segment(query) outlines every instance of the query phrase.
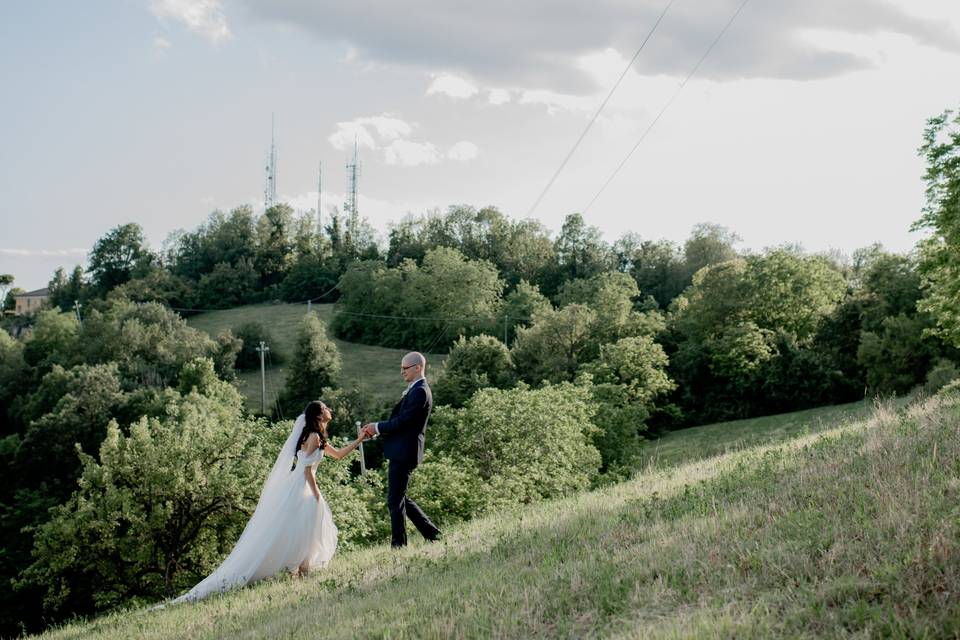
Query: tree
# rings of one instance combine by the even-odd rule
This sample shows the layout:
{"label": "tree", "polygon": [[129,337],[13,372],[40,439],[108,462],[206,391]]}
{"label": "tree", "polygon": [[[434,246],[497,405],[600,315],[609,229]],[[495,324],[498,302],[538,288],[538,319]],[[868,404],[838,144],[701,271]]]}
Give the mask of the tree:
{"label": "tree", "polygon": [[873,394],[902,394],[923,382],[937,351],[933,339],[925,335],[932,327],[928,316],[900,314],[884,318],[878,331],[863,330],[857,355],[858,360],[865,370],[867,387]]}
{"label": "tree", "polygon": [[171,385],[185,364],[198,357],[217,358],[222,352],[222,346],[203,333],[191,327],[175,312],[157,303],[134,303],[123,300],[112,300],[103,310],[93,309],[85,318],[77,344],[80,360],[90,364],[115,362],[124,387],[129,389],[143,387],[159,389]]}
{"label": "tree", "polygon": [[586,306],[579,304],[570,304],[558,310],[549,309],[536,314],[530,327],[519,329],[511,353],[521,379],[536,385],[544,380],[553,382],[572,381],[581,365],[596,357],[599,347],[592,333],[597,314]]}
{"label": "tree", "polygon": [[516,376],[509,349],[495,337],[480,335],[468,339],[462,336],[455,343],[443,364],[443,368],[433,388],[437,403],[460,407],[479,389],[491,387],[503,389],[511,387],[515,384]]}
{"label": "tree", "polygon": [[135,277],[146,275],[154,261],[154,257],[147,246],[142,227],[135,223],[127,223],[114,228],[96,242],[90,254],[88,270],[94,284],[103,294]]}
{"label": "tree", "polygon": [[293,210],[288,204],[278,204],[267,209],[257,222],[257,250],[254,260],[254,264],[259,274],[261,286],[265,287],[280,283],[285,275],[293,256]]}
{"label": "tree", "polygon": [[672,391],[676,386],[667,373],[668,358],[662,347],[653,340],[652,336],[626,337],[614,343],[602,345],[599,359],[582,366],[582,371],[590,375],[593,384],[591,388],[597,411],[593,421],[597,428],[592,440],[603,458],[602,470],[614,477],[634,471],[643,441],[641,434],[647,429],[646,422],[654,409],[654,401]]}
{"label": "tree", "polygon": [[68,311],[73,309],[76,302],[85,303],[88,297],[88,286],[84,279],[83,267],[76,265],[68,279],[62,267],[57,268],[52,279],[48,284],[49,294],[49,303],[51,307],[56,307],[63,311]]}
{"label": "tree", "polygon": [[354,263],[340,279],[340,312],[334,317],[333,328],[339,338],[373,344],[426,351],[447,346],[459,335],[474,335],[503,327],[498,316],[500,297],[504,284],[493,265],[483,260],[467,260],[458,250],[443,247],[429,250],[420,265],[409,259],[396,268],[388,268],[382,263],[368,262]]}
{"label": "tree", "polygon": [[[193,307],[195,296],[195,292],[191,282],[184,278],[173,274],[168,270],[164,268],[152,270],[144,276],[132,279],[112,290],[107,296],[112,299],[121,299],[133,302],[158,302],[180,309]],[[73,288],[68,286],[68,290]]]}
{"label": "tree", "polygon": [[596,227],[587,225],[581,214],[575,213],[568,215],[565,219],[560,232],[553,244],[556,258],[556,270],[548,285],[550,294],[555,293],[568,279],[587,278],[609,270],[613,267],[613,256],[609,246],[603,240],[600,230]]}
{"label": "tree", "polygon": [[690,236],[685,242],[683,251],[685,264],[689,277],[704,267],[734,259],[738,255],[734,247],[741,239],[737,234],[720,225],[708,223],[701,223],[694,226]]}
{"label": "tree", "polygon": [[14,400],[26,394],[31,382],[28,372],[28,368],[23,356],[23,342],[14,339],[6,331],[0,330],[0,437],[4,437],[17,430],[18,425],[12,412]]}
{"label": "tree", "polygon": [[210,380],[209,396],[194,392],[170,395],[163,417],[137,419],[126,436],[117,421],[111,421],[97,458],[79,451],[83,469],[80,484],[68,502],[52,511],[53,519],[34,530],[33,563],[23,574],[16,587],[37,586],[44,590],[44,609],[55,617],[101,611],[132,600],[147,601],[177,593],[210,571],[233,545],[255,505],[263,478],[276,450],[262,425],[243,418],[240,394],[228,384]]}
{"label": "tree", "polygon": [[8,289],[3,300],[2,311],[13,311],[15,308],[15,298],[27,292],[23,289],[18,287],[13,287]]}
{"label": "tree", "polygon": [[281,285],[280,292],[283,300],[290,302],[301,302],[305,300],[314,300],[324,296],[318,301],[325,302],[332,302],[336,300],[337,296],[336,286],[340,275],[332,261],[315,254],[307,254],[300,257],[293,263]]}
{"label": "tree", "polygon": [[528,327],[536,315],[552,308],[549,300],[541,294],[537,285],[529,283],[525,280],[520,280],[516,287],[505,296],[500,311],[504,317],[507,324],[507,334],[506,339],[508,345],[512,344],[519,327]]}
{"label": "tree", "polygon": [[197,296],[198,304],[212,308],[229,308],[252,301],[257,288],[259,275],[250,259],[245,258],[240,260],[233,266],[225,262],[218,263],[211,272],[203,275],[200,279],[197,289]]}
{"label": "tree", "polygon": [[920,243],[920,267],[925,293],[919,308],[930,313],[935,321],[935,329],[947,342],[960,347],[960,276],[960,113],[948,110],[928,121],[920,151],[928,164],[925,175],[926,191],[926,203],[921,217],[914,225],[914,229],[928,229],[932,231],[930,237]]}
{"label": "tree", "polygon": [[661,309],[666,309],[672,300],[690,284],[692,275],[681,251],[675,244],[667,240],[654,241],[641,239],[633,234],[626,234],[614,244],[619,270],[632,276],[638,285],[641,295],[653,297]]}
{"label": "tree", "polygon": [[36,314],[36,321],[28,334],[24,344],[24,359],[35,371],[35,375],[42,376],[55,364],[71,365],[78,360],[79,338],[79,325],[75,314],[60,312],[54,309],[43,309]]}
{"label": "tree", "polygon": [[79,471],[75,451],[77,445],[90,452],[98,449],[106,433],[107,425],[121,410],[126,398],[121,386],[116,365],[111,363],[99,365],[79,365],[66,370],[58,364],[46,375],[27,401],[24,412],[29,425],[16,454],[16,471],[19,483],[33,486],[46,485],[45,491],[63,501],[72,493]]}
{"label": "tree", "polygon": [[659,312],[642,313],[637,310],[639,291],[635,282],[629,275],[618,272],[606,272],[589,278],[567,281],[556,298],[561,306],[572,303],[584,304],[596,313],[592,334],[598,344],[613,342],[621,338],[629,336],[654,333],[662,329],[662,319]]}
{"label": "tree", "polygon": [[6,309],[6,297],[9,290],[15,280],[14,276],[11,274],[0,274],[0,308]]}
{"label": "tree", "polygon": [[325,324],[313,310],[304,316],[298,327],[293,355],[280,401],[286,412],[296,414],[309,402],[322,397],[325,389],[335,388],[341,369],[341,357],[335,344],[328,338]]}

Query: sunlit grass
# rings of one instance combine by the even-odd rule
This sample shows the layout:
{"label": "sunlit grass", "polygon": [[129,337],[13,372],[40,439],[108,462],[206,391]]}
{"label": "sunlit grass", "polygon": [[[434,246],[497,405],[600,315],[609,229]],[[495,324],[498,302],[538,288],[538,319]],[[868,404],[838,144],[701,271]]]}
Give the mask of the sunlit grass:
{"label": "sunlit grass", "polygon": [[[649,469],[629,482],[559,500],[516,508],[450,529],[443,544],[418,543],[397,554],[382,546],[337,555],[331,566],[302,581],[282,578],[193,605],[115,613],[88,623],[74,623],[48,634],[56,638],[317,637],[333,638],[562,637],[687,638],[774,637],[954,637],[960,633],[960,420],[960,399],[938,397],[902,409],[889,405],[857,415],[825,411],[840,425],[805,435],[674,466]],[[786,418],[776,417],[754,427],[774,431]]]}

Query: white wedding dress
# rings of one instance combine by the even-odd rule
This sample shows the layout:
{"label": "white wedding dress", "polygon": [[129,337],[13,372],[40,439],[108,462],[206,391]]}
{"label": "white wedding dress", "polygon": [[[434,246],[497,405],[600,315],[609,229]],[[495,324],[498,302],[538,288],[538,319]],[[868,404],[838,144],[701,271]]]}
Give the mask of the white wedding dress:
{"label": "white wedding dress", "polygon": [[265,483],[255,511],[233,549],[216,570],[185,594],[173,600],[172,604],[200,599],[273,576],[282,570],[293,571],[300,567],[311,570],[321,567],[330,561],[336,549],[338,532],[328,505],[321,495],[319,501],[314,497],[303,470],[308,467],[313,474],[324,455],[321,447],[308,456],[302,449],[296,452],[297,466],[290,471],[297,439],[305,422],[302,414],[297,420]]}

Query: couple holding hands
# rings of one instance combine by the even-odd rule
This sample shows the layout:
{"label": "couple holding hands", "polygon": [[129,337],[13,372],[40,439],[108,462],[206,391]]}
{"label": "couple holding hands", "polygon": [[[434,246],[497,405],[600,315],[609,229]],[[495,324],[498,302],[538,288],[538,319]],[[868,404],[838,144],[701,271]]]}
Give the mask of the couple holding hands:
{"label": "couple holding hands", "polygon": [[297,419],[265,482],[255,510],[232,551],[216,570],[173,603],[196,600],[269,577],[283,570],[302,576],[330,561],[336,549],[337,531],[330,509],[317,487],[315,472],[324,455],[340,459],[350,454],[365,438],[382,438],[384,456],[389,462],[387,503],[391,524],[391,545],[402,548],[407,542],[405,520],[409,519],[426,539],[434,541],[440,538],[440,531],[415,502],[406,495],[411,475],[423,458],[426,425],[432,409],[432,394],[425,378],[426,360],[422,354],[412,351],[402,358],[399,372],[408,385],[388,420],[365,424],[355,441],[340,449],[330,445],[326,427],[332,418],[329,408],[319,400],[311,402]]}

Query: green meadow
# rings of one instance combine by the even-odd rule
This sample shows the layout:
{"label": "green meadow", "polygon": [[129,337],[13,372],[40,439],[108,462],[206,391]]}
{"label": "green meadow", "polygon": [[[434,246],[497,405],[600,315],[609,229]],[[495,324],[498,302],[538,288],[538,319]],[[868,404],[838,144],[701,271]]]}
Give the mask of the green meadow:
{"label": "green meadow", "polygon": [[[234,328],[247,322],[260,322],[272,335],[277,344],[267,346],[282,353],[288,360],[292,357],[298,324],[307,310],[306,304],[257,304],[223,310],[205,312],[186,319],[189,325],[214,337],[222,331]],[[394,398],[406,385],[398,375],[399,362],[404,354],[404,350],[365,345],[338,340],[331,335],[340,352],[343,364],[339,382],[341,387],[358,388],[382,398]],[[261,398],[261,377],[259,369],[238,372],[237,383],[249,409],[259,411]],[[286,367],[282,364],[274,364],[269,352],[265,358],[266,402],[268,412],[282,388],[286,377]],[[328,326],[333,319],[334,304],[316,304],[311,307]],[[428,354],[428,374],[436,372],[443,361],[444,355]]]}
{"label": "green meadow", "polygon": [[960,395],[945,395],[874,406],[862,403],[683,430],[651,444],[648,468],[626,482],[558,500],[513,508],[451,528],[441,544],[416,543],[398,553],[383,545],[337,555],[329,567],[300,581],[284,576],[204,602],[158,610],[130,609],[48,631],[49,638],[262,638],[295,637],[352,638],[548,637],[663,638],[945,638],[960,633]]}

